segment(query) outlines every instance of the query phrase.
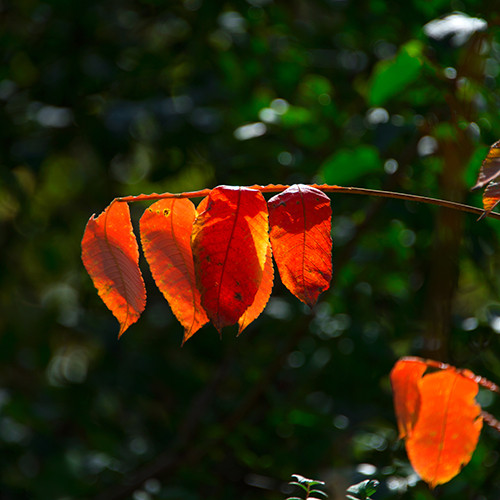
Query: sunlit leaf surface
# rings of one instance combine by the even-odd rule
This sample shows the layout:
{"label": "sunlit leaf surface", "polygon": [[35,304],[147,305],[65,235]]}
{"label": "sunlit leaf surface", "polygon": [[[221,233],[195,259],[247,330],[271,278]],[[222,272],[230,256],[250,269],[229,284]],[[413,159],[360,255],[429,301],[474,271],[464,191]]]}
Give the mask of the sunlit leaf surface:
{"label": "sunlit leaf surface", "polygon": [[129,209],[126,203],[114,202],[104,210],[96,219],[93,215],[87,223],[82,242],[82,259],[85,267],[98,291],[100,297],[118,320],[120,324],[119,337],[123,334],[131,324],[137,321],[145,307],[146,295],[143,279],[138,264],[139,257],[138,246],[131,222]]}
{"label": "sunlit leaf surface", "polygon": [[411,432],[416,422],[420,408],[420,394],[418,388],[418,382],[428,367],[424,362],[418,359],[404,359],[397,362],[391,372],[390,377],[393,392],[395,411],[397,419],[400,438],[404,438],[411,434]]}
{"label": "sunlit leaf surface", "polygon": [[267,304],[272,291],[274,278],[274,273],[271,246],[269,243],[267,251],[266,259],[261,282],[253,302],[238,320],[239,328],[239,334],[253,321],[261,314]]}
{"label": "sunlit leaf surface", "polygon": [[193,229],[192,244],[197,282],[202,298],[202,304],[213,324],[219,331],[225,326],[235,324],[253,302],[261,283],[266,257],[267,248],[269,243],[267,206],[264,198],[260,192],[252,189],[237,187],[220,186],[212,190],[205,203],[206,207],[196,218]]}
{"label": "sunlit leaf surface", "polygon": [[140,221],[141,240],[145,256],[149,264],[155,282],[167,300],[173,312],[185,330],[184,341],[188,339],[208,321],[208,317],[202,307],[200,294],[196,286],[193,258],[190,243],[192,227],[196,213],[193,203],[188,199],[174,199],[161,200],[155,203],[146,210]]}
{"label": "sunlit leaf surface", "polygon": [[476,382],[459,374],[454,368],[425,375],[418,383],[421,400],[421,404],[418,418],[412,431],[406,442],[406,447],[410,461],[416,471],[432,488],[453,478],[469,462],[477,444],[482,425],[482,419],[479,406],[475,401],[475,397],[478,391],[478,386]]}
{"label": "sunlit leaf surface", "polygon": [[328,288],[332,277],[332,263],[331,212],[330,199],[320,190],[304,185],[294,185],[269,200],[269,217],[271,229],[270,235],[273,253],[281,278],[284,284],[295,296],[308,305],[312,307],[315,303],[320,293]]}

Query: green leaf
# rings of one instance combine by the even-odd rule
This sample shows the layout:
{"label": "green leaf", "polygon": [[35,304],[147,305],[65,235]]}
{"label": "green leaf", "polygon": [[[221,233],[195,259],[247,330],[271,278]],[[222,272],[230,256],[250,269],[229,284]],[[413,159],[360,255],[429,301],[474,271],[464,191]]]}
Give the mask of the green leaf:
{"label": "green leaf", "polygon": [[287,128],[291,128],[309,123],[313,120],[313,116],[311,112],[307,109],[303,107],[295,106],[290,106],[287,110],[281,117],[281,123],[283,127]]}
{"label": "green leaf", "polygon": [[375,493],[379,485],[380,484],[378,480],[369,480],[366,486],[366,488],[365,490],[367,495],[369,496]]}
{"label": "green leaf", "polygon": [[419,77],[422,66],[422,58],[423,44],[415,39],[402,46],[396,57],[388,61],[382,61],[377,64],[371,82],[368,94],[368,101],[371,106],[379,106],[385,103],[389,99],[401,91],[408,85]]}
{"label": "green leaf", "polygon": [[327,498],[328,496],[329,495],[325,492],[320,490],[314,489],[309,492],[311,496],[313,494],[318,494],[322,495]]}
{"label": "green leaf", "polygon": [[321,169],[325,183],[331,184],[348,185],[355,181],[361,176],[371,172],[382,172],[382,163],[378,155],[378,151],[374,146],[362,145],[355,149],[351,150],[340,150],[328,158],[323,164]]}
{"label": "green leaf", "polygon": [[476,149],[471,156],[466,168],[464,172],[464,176],[465,182],[467,186],[472,187],[475,183],[478,176],[478,172],[489,151],[490,147],[483,145],[479,145]]}
{"label": "green leaf", "polygon": [[304,483],[308,484],[311,480],[304,477],[304,476],[297,474],[292,474],[292,477],[295,478],[298,483]]}
{"label": "green leaf", "polygon": [[314,480],[309,480],[308,485],[311,486],[321,485],[325,485],[326,484],[322,481]]}
{"label": "green leaf", "polygon": [[307,492],[308,487],[303,484],[301,484],[297,482],[291,482],[288,484],[298,486],[303,489]]}
{"label": "green leaf", "polygon": [[347,497],[351,500],[369,500],[369,496],[376,492],[376,490],[379,485],[379,480],[370,480],[368,479],[361,482],[351,486],[347,489],[347,493],[350,493],[357,496],[353,497],[347,494]]}

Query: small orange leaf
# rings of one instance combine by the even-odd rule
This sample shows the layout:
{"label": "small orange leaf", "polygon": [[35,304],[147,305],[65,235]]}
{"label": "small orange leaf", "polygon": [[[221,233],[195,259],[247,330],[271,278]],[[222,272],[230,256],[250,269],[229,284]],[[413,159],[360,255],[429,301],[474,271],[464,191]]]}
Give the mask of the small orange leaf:
{"label": "small orange leaf", "polygon": [[96,219],[93,215],[87,223],[82,242],[82,261],[96,288],[100,297],[118,320],[120,324],[119,337],[123,334],[129,326],[137,321],[145,307],[146,293],[143,279],[138,265],[139,255],[137,241],[133,232],[129,209],[126,203],[113,201]]}
{"label": "small orange leaf", "polygon": [[271,246],[269,243],[268,246],[265,264],[260,286],[251,305],[238,320],[239,328],[238,335],[242,333],[245,328],[251,323],[261,314],[268,302],[272,291],[274,278]]}
{"label": "small orange leaf", "polygon": [[204,210],[199,213],[194,223],[191,242],[195,266],[195,273],[203,307],[214,325],[220,331],[225,326],[235,324],[253,302],[261,283],[266,257],[267,248],[269,244],[267,206],[264,198],[259,191],[247,188],[226,186],[220,186],[212,189],[207,201],[201,203]]}
{"label": "small orange leaf", "polygon": [[476,183],[472,189],[477,189],[483,187],[495,179],[500,175],[500,141],[496,141],[491,147],[480,168],[478,179]]}
{"label": "small orange leaf", "polygon": [[479,221],[485,217],[497,206],[500,201],[500,184],[495,182],[491,182],[486,188],[483,194],[483,205],[485,212],[480,216]]}
{"label": "small orange leaf", "polygon": [[396,363],[390,374],[390,378],[393,392],[395,411],[397,419],[400,439],[404,438],[410,435],[412,430],[416,423],[420,407],[420,396],[417,383],[421,378],[428,367],[424,362],[417,358],[404,358]]}
{"label": "small orange leaf", "polygon": [[311,307],[314,305],[320,293],[328,288],[332,277],[332,263],[331,212],[330,199],[321,190],[305,185],[294,185],[270,199],[268,203],[270,224],[271,228],[270,237],[274,256],[282,282],[296,297]]}
{"label": "small orange leaf", "polygon": [[174,314],[185,329],[183,343],[200,329],[209,320],[201,305],[200,293],[196,287],[193,258],[190,242],[192,228],[196,212],[193,204],[188,198],[180,199],[172,198],[158,201],[146,209],[140,221],[141,240],[145,256],[150,266],[153,277],[158,287],[168,302]]}
{"label": "small orange leaf", "polygon": [[474,399],[478,391],[478,384],[469,378],[463,376],[452,368],[426,375],[418,383],[421,400],[421,405],[417,421],[411,434],[406,441],[406,448],[411,463],[414,469],[431,488],[448,481],[458,474],[463,467],[469,462],[477,444],[482,425],[482,419],[479,406]]}

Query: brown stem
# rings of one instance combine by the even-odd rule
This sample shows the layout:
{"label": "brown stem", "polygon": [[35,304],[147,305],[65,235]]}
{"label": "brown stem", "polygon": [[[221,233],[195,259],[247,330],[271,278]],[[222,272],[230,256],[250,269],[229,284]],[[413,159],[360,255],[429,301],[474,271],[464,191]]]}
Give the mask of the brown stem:
{"label": "brown stem", "polygon": [[419,361],[425,363],[429,367],[441,370],[452,369],[456,371],[465,377],[470,379],[474,381],[479,385],[493,392],[500,393],[500,387],[494,383],[483,377],[479,376],[475,374],[471,371],[467,369],[460,369],[453,366],[449,364],[440,361],[413,356],[406,356],[399,359],[402,361]]}
{"label": "brown stem", "polygon": [[[316,188],[326,193],[334,193],[353,194],[405,200],[434,205],[454,210],[471,213],[481,216],[486,212],[482,209],[451,201],[434,198],[411,194],[364,188],[350,187],[322,184],[323,185],[312,184],[310,187]],[[117,198],[117,201],[124,202],[151,201],[172,198],[195,198],[207,196],[212,189],[204,189],[202,190],[179,193],[164,193],[160,194],[154,193],[148,195],[144,194]],[[288,185],[271,185],[264,186],[254,185],[248,187],[258,190],[263,193],[278,193],[283,191],[289,187]],[[500,219],[500,213],[490,213],[486,216],[496,219]]]}
{"label": "brown stem", "polygon": [[483,418],[484,422],[485,422],[491,427],[497,431],[500,432],[500,422],[492,415],[484,411],[481,411],[481,415]]}

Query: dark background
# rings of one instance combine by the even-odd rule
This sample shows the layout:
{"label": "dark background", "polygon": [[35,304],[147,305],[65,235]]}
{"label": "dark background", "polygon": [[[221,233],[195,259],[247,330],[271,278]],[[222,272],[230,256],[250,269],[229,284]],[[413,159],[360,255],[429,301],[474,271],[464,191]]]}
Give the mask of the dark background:
{"label": "dark background", "polygon": [[[500,43],[496,1],[270,0],[213,1],[111,0],[62,1],[0,1],[0,295],[0,499],[284,499],[293,492],[285,486],[293,472],[327,481],[331,499],[341,499],[348,484],[373,476],[382,482],[373,499],[491,499],[500,497],[499,434],[485,427],[471,462],[457,478],[431,492],[413,473],[397,434],[388,375],[397,357],[412,354],[447,361],[500,383],[499,222],[409,202],[349,195],[333,195],[334,280],[311,312],[287,292],[277,278],[267,311],[236,340],[236,328],[227,328],[220,339],[214,327],[206,326],[181,348],[182,333],[141,257],[149,301],[143,317],[118,341],[118,324],[99,298],[80,261],[80,241],[88,217],[103,210],[116,196],[230,185],[322,182],[407,192],[481,205],[480,195],[469,191],[490,144],[500,138]],[[424,25],[459,10],[464,28],[454,32],[453,18],[432,31]],[[499,398],[482,391],[478,395],[483,408],[500,417]],[[135,225],[146,204],[131,206]],[[486,20],[488,27],[469,19],[465,15]]]}

